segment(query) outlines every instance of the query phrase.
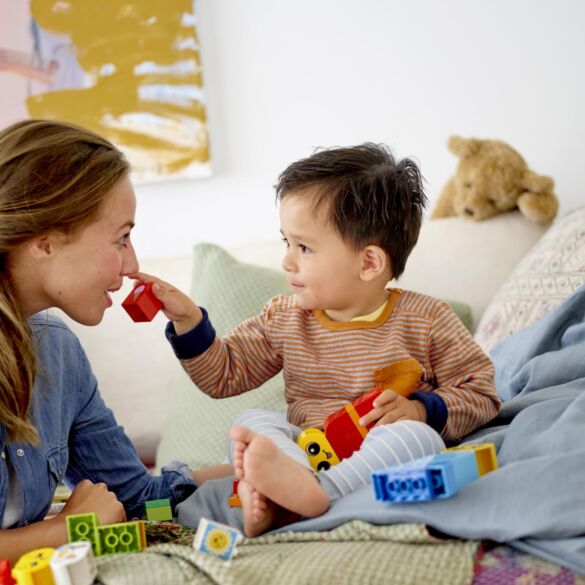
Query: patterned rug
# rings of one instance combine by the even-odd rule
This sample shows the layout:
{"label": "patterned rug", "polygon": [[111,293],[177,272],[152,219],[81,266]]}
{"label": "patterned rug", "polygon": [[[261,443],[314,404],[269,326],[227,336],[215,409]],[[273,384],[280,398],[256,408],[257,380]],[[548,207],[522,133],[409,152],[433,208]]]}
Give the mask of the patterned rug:
{"label": "patterned rug", "polygon": [[484,543],[480,550],[475,568],[475,576],[472,585],[585,585],[585,577],[577,575],[570,570],[534,556],[504,545],[497,545],[493,543]]}

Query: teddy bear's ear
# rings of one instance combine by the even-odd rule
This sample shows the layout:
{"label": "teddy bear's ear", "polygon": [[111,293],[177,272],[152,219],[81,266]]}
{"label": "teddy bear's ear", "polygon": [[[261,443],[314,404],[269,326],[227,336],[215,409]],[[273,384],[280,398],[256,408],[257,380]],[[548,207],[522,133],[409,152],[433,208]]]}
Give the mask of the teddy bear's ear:
{"label": "teddy bear's ear", "polygon": [[522,179],[522,186],[528,191],[538,194],[547,194],[552,193],[554,186],[554,182],[551,177],[540,175],[530,170],[526,170]]}
{"label": "teddy bear's ear", "polygon": [[481,147],[483,141],[471,138],[469,140],[456,135],[451,135],[448,140],[447,145],[451,152],[460,158],[469,158],[477,154]]}

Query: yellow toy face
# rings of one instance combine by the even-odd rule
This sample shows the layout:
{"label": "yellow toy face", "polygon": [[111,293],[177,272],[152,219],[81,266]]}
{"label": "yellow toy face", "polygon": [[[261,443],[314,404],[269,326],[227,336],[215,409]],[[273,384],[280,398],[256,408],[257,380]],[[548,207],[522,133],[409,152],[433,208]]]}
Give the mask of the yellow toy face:
{"label": "yellow toy face", "polygon": [[334,465],[339,464],[339,459],[326,437],[324,433],[320,429],[310,428],[302,432],[297,439],[297,443],[305,452],[314,471],[323,471]]}

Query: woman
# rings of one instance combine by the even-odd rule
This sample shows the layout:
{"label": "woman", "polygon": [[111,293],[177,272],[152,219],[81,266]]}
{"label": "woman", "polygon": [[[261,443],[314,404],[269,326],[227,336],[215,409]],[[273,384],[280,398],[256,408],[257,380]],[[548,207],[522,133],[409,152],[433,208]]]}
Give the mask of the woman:
{"label": "woman", "polygon": [[[56,306],[79,323],[96,326],[112,303],[110,294],[121,288],[124,277],[137,272],[139,267],[130,237],[134,223],[136,200],[129,178],[129,166],[122,153],[106,140],[87,130],[61,122],[30,120],[15,124],[0,133],[0,556],[13,562],[23,553],[42,546],[57,546],[67,541],[65,516],[95,511],[102,525],[141,515],[143,501],[168,497],[175,504],[196,489],[189,467],[174,463],[158,477],[150,477],[126,435],[100,397],[95,379],[78,340],[62,321],[41,311]],[[60,515],[43,522],[57,484],[61,480],[74,487],[72,495]]]}

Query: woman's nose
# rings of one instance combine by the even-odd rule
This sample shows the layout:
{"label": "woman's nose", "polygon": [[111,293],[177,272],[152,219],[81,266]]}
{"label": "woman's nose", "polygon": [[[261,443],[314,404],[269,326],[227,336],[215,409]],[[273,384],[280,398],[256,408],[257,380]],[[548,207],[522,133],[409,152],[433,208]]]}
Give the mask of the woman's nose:
{"label": "woman's nose", "polygon": [[124,250],[124,254],[122,268],[122,273],[124,276],[129,274],[133,274],[139,272],[139,263],[133,246],[131,242],[128,242],[127,246]]}

